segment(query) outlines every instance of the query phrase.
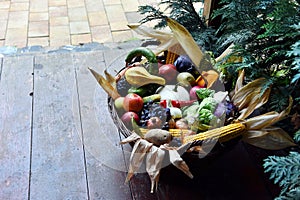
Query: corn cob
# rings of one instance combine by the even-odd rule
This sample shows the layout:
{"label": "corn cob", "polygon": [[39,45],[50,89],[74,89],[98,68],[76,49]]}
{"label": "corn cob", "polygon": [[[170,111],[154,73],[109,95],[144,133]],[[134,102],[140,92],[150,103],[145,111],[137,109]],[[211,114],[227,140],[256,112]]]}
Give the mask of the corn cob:
{"label": "corn cob", "polygon": [[[172,137],[181,137],[181,134],[184,134],[188,132],[190,130],[184,129],[169,129],[170,134],[171,132]],[[150,130],[145,128],[144,128],[140,128],[140,131],[142,135],[144,135]]]}
{"label": "corn cob", "polygon": [[166,64],[173,64],[177,58],[178,56],[179,55],[174,52],[177,52],[178,49],[181,48],[179,44],[178,44],[176,45],[175,45],[169,48],[168,51],[166,59]]}
{"label": "corn cob", "polygon": [[214,139],[218,139],[221,142],[225,142],[230,140],[241,135],[246,128],[246,127],[244,124],[240,123],[233,123],[235,124],[231,124],[218,128],[213,129],[202,133],[196,134],[198,135],[187,136],[184,138],[183,143],[193,142],[196,141],[200,141],[205,140],[210,138]]}

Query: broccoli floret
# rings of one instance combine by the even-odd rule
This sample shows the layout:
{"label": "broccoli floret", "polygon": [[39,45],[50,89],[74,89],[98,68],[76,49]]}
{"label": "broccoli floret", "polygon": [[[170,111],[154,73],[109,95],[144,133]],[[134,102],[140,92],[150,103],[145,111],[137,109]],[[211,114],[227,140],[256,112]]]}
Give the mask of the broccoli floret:
{"label": "broccoli floret", "polygon": [[202,100],[208,97],[213,97],[213,96],[215,93],[215,91],[207,88],[201,88],[197,90],[196,89],[196,93],[199,99]]}
{"label": "broccoli floret", "polygon": [[199,108],[200,106],[200,112],[201,110],[202,109],[207,109],[211,111],[212,112],[214,112],[218,104],[218,103],[213,97],[210,97],[203,99],[202,102],[201,101]]}
{"label": "broccoli floret", "polygon": [[215,121],[216,119],[216,118],[212,112],[212,111],[208,109],[202,108],[199,113],[198,118],[201,123],[209,125],[212,122],[210,121]]}

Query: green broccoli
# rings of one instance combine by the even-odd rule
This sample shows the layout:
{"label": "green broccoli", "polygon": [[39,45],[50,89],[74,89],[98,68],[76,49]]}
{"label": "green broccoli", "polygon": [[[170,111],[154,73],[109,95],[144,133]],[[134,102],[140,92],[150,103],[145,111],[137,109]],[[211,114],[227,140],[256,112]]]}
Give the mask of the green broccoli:
{"label": "green broccoli", "polygon": [[203,99],[199,106],[201,112],[201,109],[207,109],[211,111],[212,112],[214,112],[218,104],[218,102],[212,97],[208,97],[204,99]]}
{"label": "green broccoli", "polygon": [[210,121],[216,121],[216,115],[215,117],[211,110],[203,108],[202,108],[199,113],[198,118],[201,123],[208,125],[212,122]]}
{"label": "green broccoli", "polygon": [[196,89],[196,93],[199,99],[202,100],[208,97],[213,97],[215,93],[215,91],[207,88],[201,88],[197,90]]}

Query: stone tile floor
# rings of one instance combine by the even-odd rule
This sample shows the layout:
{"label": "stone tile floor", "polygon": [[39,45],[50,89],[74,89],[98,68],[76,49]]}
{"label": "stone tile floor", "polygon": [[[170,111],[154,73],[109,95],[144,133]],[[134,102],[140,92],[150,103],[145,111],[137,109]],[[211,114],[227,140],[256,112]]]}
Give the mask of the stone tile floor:
{"label": "stone tile floor", "polygon": [[28,46],[59,47],[65,45],[76,45],[94,42],[102,43],[121,42],[131,40],[136,38],[141,40],[141,37],[132,32],[127,26],[128,23],[133,23],[138,22],[141,17],[137,11],[139,5],[156,5],[160,0],[68,0],[0,0],[0,46],[11,46],[20,48]]}

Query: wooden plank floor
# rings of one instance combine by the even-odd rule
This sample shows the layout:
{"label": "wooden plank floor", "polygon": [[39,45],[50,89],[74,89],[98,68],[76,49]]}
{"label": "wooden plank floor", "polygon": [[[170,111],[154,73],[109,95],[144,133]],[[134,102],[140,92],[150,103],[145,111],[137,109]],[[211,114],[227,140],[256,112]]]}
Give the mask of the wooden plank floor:
{"label": "wooden plank floor", "polygon": [[112,66],[108,69],[112,74],[124,66],[122,59],[117,59],[129,50],[113,50],[69,53],[56,53],[29,55],[8,56],[1,58],[0,73],[0,199],[28,199],[32,200],[51,199],[92,199],[119,200],[136,199],[136,200],[159,199],[271,199],[278,194],[278,188],[270,183],[266,177],[262,177],[262,171],[254,164],[255,160],[249,156],[249,148],[242,143],[238,143],[232,150],[215,160],[209,160],[203,164],[191,167],[192,172],[199,175],[193,180],[188,179],[172,167],[168,167],[163,170],[158,190],[155,194],[150,194],[150,183],[147,174],[137,174],[130,183],[124,184],[131,146],[119,146],[120,136],[110,116],[107,104],[107,96],[93,78],[86,67],[91,67],[101,73],[106,66]]}
{"label": "wooden plank floor", "polygon": [[126,170],[122,149],[119,144],[120,138],[116,128],[110,118],[107,106],[107,96],[97,84],[86,67],[92,67],[100,71],[106,67],[103,50],[85,53],[62,53],[10,56],[1,59],[0,108],[0,199],[132,199],[131,191],[129,184],[125,184]]}

